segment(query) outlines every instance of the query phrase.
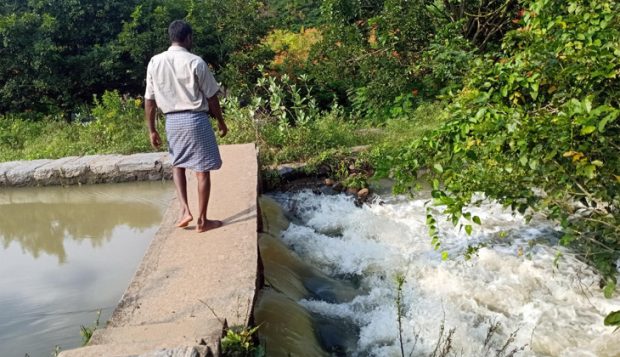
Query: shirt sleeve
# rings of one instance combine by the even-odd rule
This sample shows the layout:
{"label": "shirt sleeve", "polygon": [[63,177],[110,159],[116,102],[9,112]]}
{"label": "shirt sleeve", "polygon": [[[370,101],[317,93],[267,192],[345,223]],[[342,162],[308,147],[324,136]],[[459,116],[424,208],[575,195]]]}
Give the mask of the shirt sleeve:
{"label": "shirt sleeve", "polygon": [[220,88],[220,87],[215,78],[204,61],[200,61],[196,68],[196,74],[198,78],[200,90],[204,94],[206,98],[210,98],[217,94]]}
{"label": "shirt sleeve", "polygon": [[153,81],[152,73],[152,69],[151,65],[152,61],[150,61],[147,67],[146,80],[146,88],[144,98],[150,100],[155,100],[155,95]]}

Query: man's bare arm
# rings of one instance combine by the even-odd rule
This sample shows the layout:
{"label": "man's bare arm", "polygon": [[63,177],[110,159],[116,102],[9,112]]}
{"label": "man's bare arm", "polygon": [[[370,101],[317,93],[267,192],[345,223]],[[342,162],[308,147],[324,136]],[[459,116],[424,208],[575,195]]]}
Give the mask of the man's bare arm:
{"label": "man's bare arm", "polygon": [[209,108],[209,112],[212,117],[216,118],[221,137],[226,136],[228,129],[224,121],[224,120],[220,104],[217,95],[215,95],[207,99]]}
{"label": "man's bare arm", "polygon": [[157,106],[155,100],[149,99],[145,99],[145,119],[149,132],[150,141],[153,148],[157,149],[162,145],[162,141],[156,128],[156,122],[155,124]]}

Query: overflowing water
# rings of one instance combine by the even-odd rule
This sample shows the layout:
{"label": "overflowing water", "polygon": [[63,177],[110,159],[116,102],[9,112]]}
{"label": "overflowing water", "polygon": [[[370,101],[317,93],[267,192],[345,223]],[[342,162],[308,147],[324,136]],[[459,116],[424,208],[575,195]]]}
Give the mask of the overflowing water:
{"label": "overflowing water", "polygon": [[2,189],[0,195],[0,357],[49,357],[57,345],[63,350],[79,347],[81,342],[80,326],[93,326],[100,310],[100,322],[103,327],[118,302],[156,231],[173,194],[171,183],[140,183],[62,187]]}
{"label": "overflowing water", "polygon": [[[620,308],[620,298],[605,299],[599,285],[599,276],[569,251],[554,244],[558,236],[557,228],[542,219],[529,221],[493,203],[471,208],[471,213],[481,218],[482,225],[476,226],[470,236],[438,215],[441,243],[439,251],[431,246],[426,223],[426,199],[412,200],[399,197],[384,198],[379,202],[358,207],[352,198],[341,195],[331,196],[316,195],[310,192],[272,195],[289,212],[292,221],[278,239],[293,252],[298,262],[291,268],[274,270],[265,263],[267,283],[302,307],[314,317],[315,334],[327,352],[340,355],[367,356],[401,356],[397,302],[400,296],[396,277],[404,278],[400,299],[402,343],[405,355],[427,356],[451,346],[451,355],[474,356],[504,356],[514,352],[520,356],[620,356],[620,335],[602,323],[605,315]],[[331,325],[349,326],[336,329],[354,341],[341,343],[338,350],[326,345],[320,335],[326,331],[316,328],[322,321],[332,321]],[[343,286],[345,291],[355,290],[355,294],[324,295],[312,291],[311,279],[322,281],[321,286]],[[301,279],[301,284],[285,283],[279,271]],[[479,251],[468,259],[465,253],[473,245],[480,245]],[[442,252],[448,252],[448,260],[442,259]]]}

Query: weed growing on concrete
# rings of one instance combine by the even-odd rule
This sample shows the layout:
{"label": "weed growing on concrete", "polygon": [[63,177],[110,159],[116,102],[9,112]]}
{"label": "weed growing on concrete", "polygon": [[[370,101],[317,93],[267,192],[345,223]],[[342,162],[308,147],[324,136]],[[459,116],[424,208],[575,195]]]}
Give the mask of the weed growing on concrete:
{"label": "weed growing on concrete", "polygon": [[82,346],[86,346],[89,342],[94,332],[98,329],[100,324],[100,320],[101,310],[98,310],[96,319],[93,325],[89,326],[80,325],[80,334],[82,338]]}
{"label": "weed growing on concrete", "polygon": [[[208,308],[215,317],[224,327],[225,334],[221,341],[222,356],[227,357],[262,357],[266,356],[264,347],[255,343],[258,339],[256,335],[260,325],[253,327],[250,325],[239,325],[228,327],[225,319],[220,318],[212,307],[203,300],[198,300]],[[248,321],[250,310],[251,302],[248,300],[246,315],[244,321]]]}
{"label": "weed growing on concrete", "polygon": [[226,330],[226,335],[221,339],[222,355],[228,357],[260,357],[265,356],[265,352],[264,347],[260,345],[256,346],[254,342],[256,333],[261,325],[255,327],[243,326],[234,326]]}

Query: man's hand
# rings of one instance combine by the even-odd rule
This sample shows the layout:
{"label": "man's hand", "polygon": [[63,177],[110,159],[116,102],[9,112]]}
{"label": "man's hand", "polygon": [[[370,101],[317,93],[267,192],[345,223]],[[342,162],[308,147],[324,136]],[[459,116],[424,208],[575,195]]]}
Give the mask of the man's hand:
{"label": "man's hand", "polygon": [[145,120],[150,133],[149,138],[150,136],[150,141],[153,148],[157,149],[161,146],[162,142],[158,132],[157,132],[155,120],[156,120],[156,112],[157,108],[155,100],[149,99],[145,99]]}
{"label": "man's hand", "polygon": [[228,130],[228,129],[224,121],[219,119],[217,123],[220,134],[220,137],[224,137],[227,134]]}
{"label": "man's hand", "polygon": [[225,123],[217,94],[207,99],[208,103],[209,111],[210,116],[216,119],[221,138],[227,135],[228,129]]}
{"label": "man's hand", "polygon": [[153,148],[158,149],[159,149],[162,143],[162,141],[158,132],[156,131],[154,131],[150,133],[150,141]]}

